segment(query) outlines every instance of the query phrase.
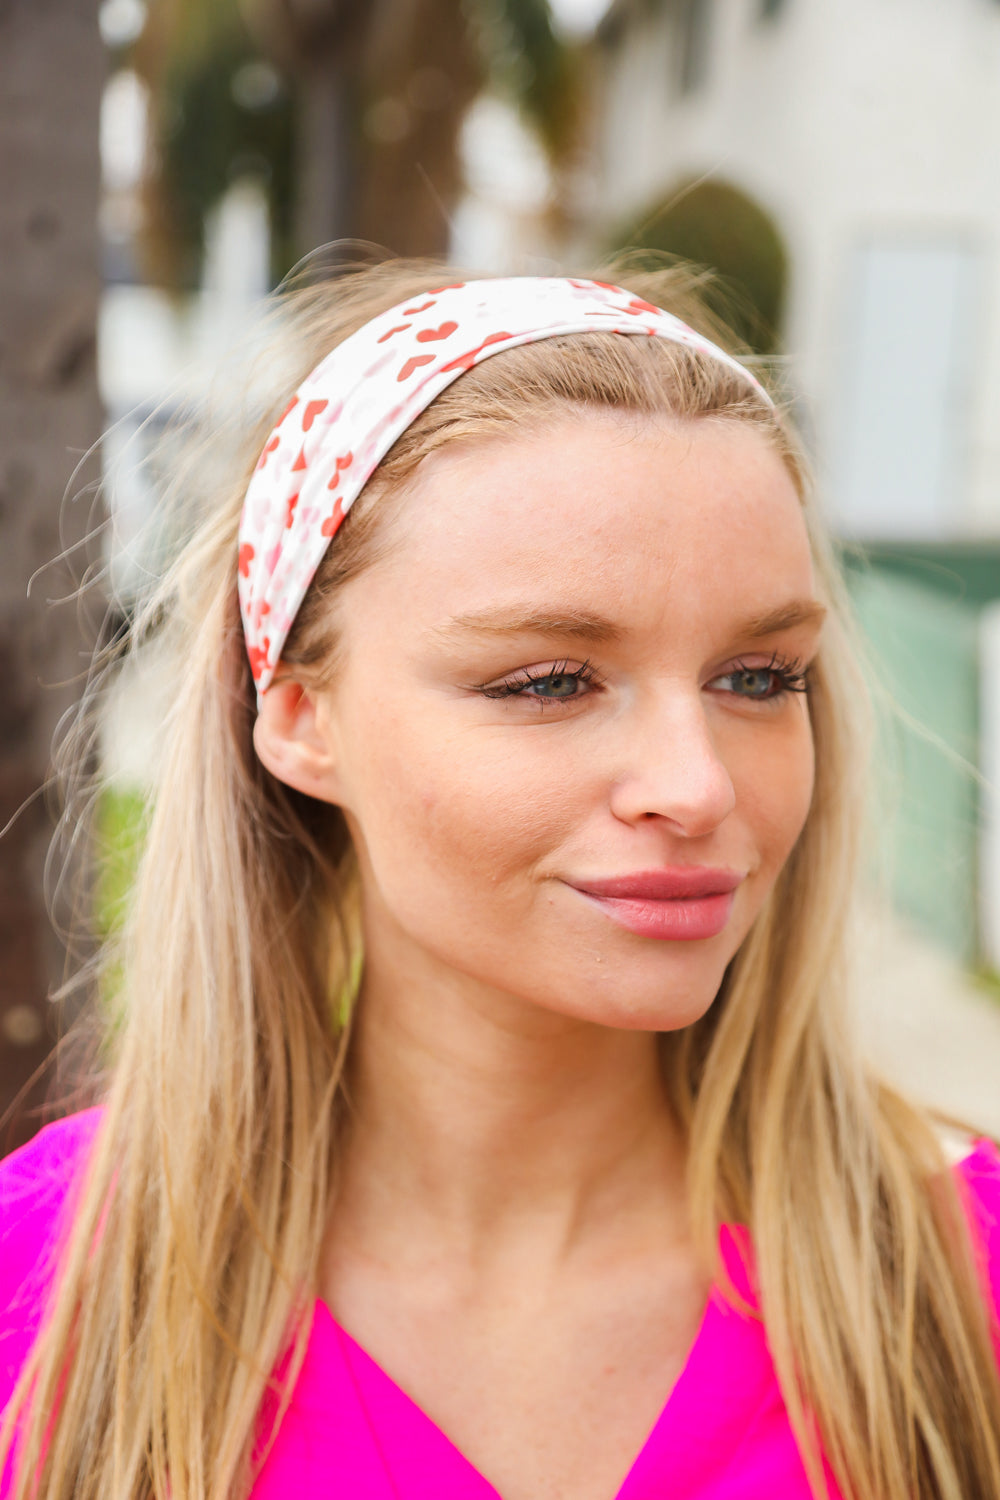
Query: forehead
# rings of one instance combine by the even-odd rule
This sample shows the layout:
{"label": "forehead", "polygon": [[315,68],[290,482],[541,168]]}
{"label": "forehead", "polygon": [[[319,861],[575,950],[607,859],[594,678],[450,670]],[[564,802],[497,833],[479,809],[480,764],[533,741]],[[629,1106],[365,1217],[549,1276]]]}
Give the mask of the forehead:
{"label": "forehead", "polygon": [[749,424],[726,419],[673,422],[602,414],[573,416],[514,438],[496,438],[444,448],[423,463],[393,526],[396,544],[376,567],[372,587],[383,586],[418,619],[470,614],[492,607],[559,606],[602,614],[636,630],[661,623],[664,612],[762,614],[791,597],[808,597],[813,587],[810,550],[798,495],[786,467],[768,439]]}

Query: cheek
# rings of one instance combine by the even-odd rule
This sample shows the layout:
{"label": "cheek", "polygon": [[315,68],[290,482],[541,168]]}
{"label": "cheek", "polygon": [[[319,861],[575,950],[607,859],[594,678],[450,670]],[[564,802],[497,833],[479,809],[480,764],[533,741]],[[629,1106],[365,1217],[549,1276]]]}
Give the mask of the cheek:
{"label": "cheek", "polygon": [[355,777],[354,824],[374,880],[386,901],[399,914],[446,898],[452,918],[459,919],[484,900],[516,911],[530,902],[533,870],[561,839],[579,810],[580,784],[567,773],[555,785],[542,757],[515,756],[506,735],[442,741],[437,735],[424,741],[411,718],[405,735],[385,732],[373,739],[363,760],[363,775]]}
{"label": "cheek", "polygon": [[773,878],[789,855],[804,825],[812,799],[815,768],[814,746],[806,706],[803,702],[801,713],[772,737],[766,746],[757,745],[755,754],[745,758],[740,768],[737,795],[756,842],[762,872]]}

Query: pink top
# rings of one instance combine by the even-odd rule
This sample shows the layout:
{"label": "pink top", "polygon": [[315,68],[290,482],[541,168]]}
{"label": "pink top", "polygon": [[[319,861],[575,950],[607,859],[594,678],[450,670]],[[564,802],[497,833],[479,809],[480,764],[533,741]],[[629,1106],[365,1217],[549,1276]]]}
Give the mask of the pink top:
{"label": "pink top", "polygon": [[[500,1500],[497,1492],[406,1393],[353,1340],[318,1300],[306,1356],[287,1414],[253,1492],[253,1500],[284,1500],[291,1495],[363,1497],[367,1500]],[[684,1367],[646,1441],[613,1500],[765,1500],[809,1500],[810,1491],[781,1396],[761,1321],[738,1313],[714,1290]],[[46,1127],[35,1139],[0,1163],[0,1411],[4,1407],[39,1324],[63,1205],[102,1113],[93,1108]],[[992,1143],[981,1140],[955,1170],[964,1184],[995,1312],[1000,1315],[1000,1155]],[[751,1290],[740,1249],[742,1231],[723,1229],[721,1247],[734,1284],[748,1298]],[[0,1498],[9,1491],[9,1469],[0,1480]]]}

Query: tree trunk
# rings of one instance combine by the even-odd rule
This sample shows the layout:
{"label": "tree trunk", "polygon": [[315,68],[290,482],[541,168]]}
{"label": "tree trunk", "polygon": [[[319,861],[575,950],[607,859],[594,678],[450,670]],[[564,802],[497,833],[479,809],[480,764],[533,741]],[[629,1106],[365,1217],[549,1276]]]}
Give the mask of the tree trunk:
{"label": "tree trunk", "polygon": [[469,24],[457,0],[396,0],[373,9],[365,61],[365,95],[359,142],[360,170],[356,233],[402,256],[446,256],[451,238],[451,214],[461,192],[462,176],[458,145],[462,118],[483,84],[483,68]]}
{"label": "tree trunk", "polygon": [[333,56],[319,66],[303,68],[298,78],[298,136],[294,231],[297,254],[301,255],[326,242],[347,238],[356,232],[356,153],[353,148],[356,114],[352,85],[352,72],[343,56]]}
{"label": "tree trunk", "polygon": [[258,44],[293,81],[299,109],[295,226],[299,256],[329,241],[344,238],[366,240],[402,256],[442,256],[450,244],[450,215],[461,190],[458,138],[462,117],[483,84],[483,62],[459,0],[240,0],[242,12]]}
{"label": "tree trunk", "polygon": [[[75,476],[75,466],[101,432],[101,416],[96,377],[96,316],[100,284],[97,222],[99,184],[98,107],[107,63],[97,27],[97,0],[0,0],[0,153],[5,189],[0,199],[0,791],[0,830],[47,779],[52,736],[59,718],[76,696],[84,661],[76,608],[70,603],[55,611],[45,601],[70,592],[66,568],[47,569],[26,595],[31,575],[79,539],[87,529],[98,465],[92,456]],[[51,1048],[55,1033],[47,993],[63,977],[64,953],[47,920],[41,875],[52,824],[43,798],[35,797],[0,841],[0,1117]],[[23,1111],[0,1131],[0,1153],[28,1137],[41,1121]]]}

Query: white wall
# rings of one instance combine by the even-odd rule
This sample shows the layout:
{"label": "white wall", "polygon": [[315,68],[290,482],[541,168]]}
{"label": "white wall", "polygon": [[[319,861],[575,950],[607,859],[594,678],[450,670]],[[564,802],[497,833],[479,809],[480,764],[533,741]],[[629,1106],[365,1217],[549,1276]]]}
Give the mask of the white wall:
{"label": "white wall", "polygon": [[607,52],[606,97],[598,143],[599,196],[606,224],[622,219],[684,176],[712,172],[742,187],[773,215],[786,240],[793,268],[786,333],[796,380],[811,409],[821,456],[830,477],[845,424],[844,384],[851,379],[851,353],[864,338],[851,280],[864,246],[935,243],[963,249],[976,282],[977,316],[966,345],[970,394],[958,416],[964,475],[943,522],[944,535],[1000,535],[1000,339],[996,310],[1000,288],[1000,5],[993,0],[787,0],[776,19],[761,21],[759,0],[713,0],[710,66],[704,88],[682,97],[677,90],[672,10],[649,18],[638,5],[620,46]]}

